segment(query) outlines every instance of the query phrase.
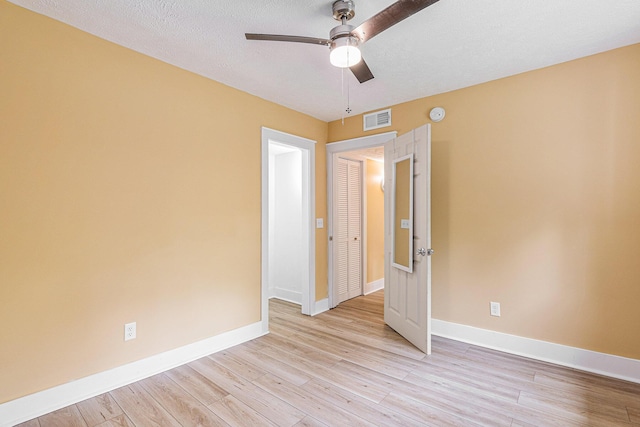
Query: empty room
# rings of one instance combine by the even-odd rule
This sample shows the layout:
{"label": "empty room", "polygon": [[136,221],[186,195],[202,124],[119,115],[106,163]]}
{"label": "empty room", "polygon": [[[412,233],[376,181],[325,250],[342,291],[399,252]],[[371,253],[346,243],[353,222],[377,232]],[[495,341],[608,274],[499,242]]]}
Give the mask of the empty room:
{"label": "empty room", "polygon": [[0,0],[0,426],[330,426],[335,425],[640,426],[640,59],[640,1],[373,0],[233,2]]}

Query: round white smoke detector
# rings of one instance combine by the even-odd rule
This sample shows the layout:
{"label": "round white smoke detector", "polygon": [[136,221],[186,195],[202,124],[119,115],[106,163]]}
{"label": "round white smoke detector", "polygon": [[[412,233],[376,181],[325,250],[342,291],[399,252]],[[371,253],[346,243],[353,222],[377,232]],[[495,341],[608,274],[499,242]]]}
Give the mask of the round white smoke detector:
{"label": "round white smoke detector", "polygon": [[444,108],[440,107],[435,107],[430,111],[429,116],[432,121],[436,122],[440,122],[445,116],[445,112]]}

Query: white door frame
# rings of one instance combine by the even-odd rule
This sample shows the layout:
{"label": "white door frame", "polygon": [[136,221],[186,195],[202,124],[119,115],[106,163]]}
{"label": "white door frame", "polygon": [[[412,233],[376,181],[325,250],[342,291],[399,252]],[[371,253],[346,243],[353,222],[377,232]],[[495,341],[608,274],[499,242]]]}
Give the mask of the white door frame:
{"label": "white door frame", "polygon": [[306,206],[308,214],[307,222],[309,236],[308,247],[309,271],[308,284],[302,284],[302,314],[315,313],[315,275],[316,271],[315,258],[315,149],[316,141],[264,127],[262,127],[261,140],[261,251],[261,320],[263,332],[268,332],[269,305],[268,300],[269,236],[269,143],[273,142],[298,148],[307,154],[306,158],[308,159],[307,178],[308,206]]}
{"label": "white door frame", "polygon": [[[333,258],[334,257],[332,235],[334,221],[333,214],[333,200],[334,196],[333,191],[333,176],[335,155],[342,152],[352,151],[367,148],[380,146],[397,136],[397,131],[392,131],[374,135],[351,139],[326,144],[327,182],[327,210],[328,249],[328,298],[329,308],[334,308],[337,304],[334,297],[334,288],[333,277],[334,271]],[[363,258],[366,254],[366,250],[363,248]],[[363,247],[364,247],[365,242],[363,239]]]}

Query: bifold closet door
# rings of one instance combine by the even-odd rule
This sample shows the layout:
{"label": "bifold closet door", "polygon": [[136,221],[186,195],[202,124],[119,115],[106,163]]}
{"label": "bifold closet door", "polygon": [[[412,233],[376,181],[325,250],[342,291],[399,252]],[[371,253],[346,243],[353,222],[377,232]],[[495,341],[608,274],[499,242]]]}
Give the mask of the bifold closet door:
{"label": "bifold closet door", "polygon": [[334,265],[336,277],[334,282],[337,286],[338,294],[336,299],[339,303],[362,294],[362,162],[355,161],[339,158],[337,164],[337,183],[336,187],[337,225],[336,242],[334,254],[336,258]]}

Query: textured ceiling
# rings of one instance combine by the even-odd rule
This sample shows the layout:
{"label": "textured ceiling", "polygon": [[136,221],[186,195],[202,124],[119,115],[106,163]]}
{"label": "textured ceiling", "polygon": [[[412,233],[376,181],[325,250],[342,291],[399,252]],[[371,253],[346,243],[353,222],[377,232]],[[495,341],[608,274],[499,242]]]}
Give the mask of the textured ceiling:
{"label": "textured ceiling", "polygon": [[[640,42],[640,0],[442,0],[375,37],[362,46],[363,56],[376,77],[362,85],[347,71],[343,80],[342,71],[330,65],[328,48],[306,44],[244,40],[244,32],[286,34],[328,38],[330,29],[338,24],[331,16],[331,0],[291,1],[287,0],[10,0],[14,3],[61,21],[95,35],[182,68],[326,121],[346,117],[347,93],[353,115],[383,107],[496,79]],[[350,23],[356,26],[393,2],[389,0],[356,0],[356,16]]]}

